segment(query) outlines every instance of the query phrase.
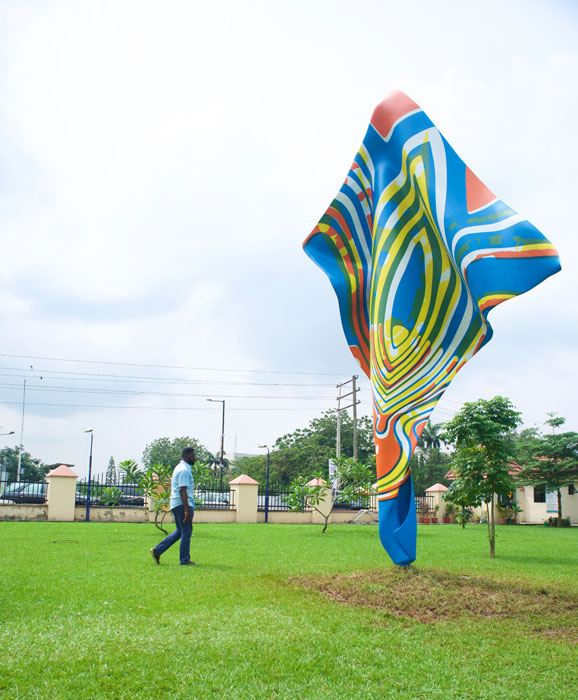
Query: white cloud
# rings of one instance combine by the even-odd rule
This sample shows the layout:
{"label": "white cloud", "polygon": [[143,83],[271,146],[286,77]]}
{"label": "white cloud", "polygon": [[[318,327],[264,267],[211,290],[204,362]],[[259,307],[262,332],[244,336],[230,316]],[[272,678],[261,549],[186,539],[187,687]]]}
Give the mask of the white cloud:
{"label": "white cloud", "polygon": [[[0,223],[3,234],[0,287],[3,351],[17,354],[206,367],[355,373],[340,327],[335,299],[325,276],[301,253],[301,244],[335,194],[360,143],[373,108],[387,90],[400,87],[421,103],[460,155],[504,199],[544,231],[561,252],[564,271],[529,294],[493,311],[494,339],[463,371],[446,396],[458,402],[508,390],[534,418],[560,405],[571,427],[578,427],[578,412],[570,398],[576,354],[576,247],[572,206],[577,184],[574,170],[577,55],[574,45],[576,15],[563,4],[490,3],[476,9],[451,3],[366,3],[363,10],[347,2],[232,3],[70,2],[4,4],[0,83],[0,159],[5,178],[0,187]],[[94,422],[102,458],[140,455],[146,442],[162,434],[192,433],[217,450],[219,416],[199,397],[192,411],[31,409],[24,440],[44,459],[85,460],[81,429]],[[243,452],[305,423],[315,412],[235,412],[232,399],[226,435]],[[19,425],[17,403],[0,408],[1,425]],[[12,359],[11,365],[56,368],[58,364]],[[4,399],[18,401],[18,391],[3,390]]]}

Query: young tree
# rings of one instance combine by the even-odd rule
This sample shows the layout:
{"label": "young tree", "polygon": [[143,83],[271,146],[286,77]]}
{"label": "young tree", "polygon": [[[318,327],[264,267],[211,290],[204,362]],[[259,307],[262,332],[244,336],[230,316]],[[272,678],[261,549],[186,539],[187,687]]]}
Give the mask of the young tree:
{"label": "young tree", "polygon": [[[296,511],[309,507],[318,512],[324,519],[322,534],[326,532],[330,516],[336,501],[359,503],[364,508],[369,508],[371,497],[375,492],[372,484],[375,480],[375,472],[373,464],[364,464],[355,459],[342,457],[335,460],[336,468],[333,478],[330,501],[331,507],[323,510],[319,508],[327,490],[327,483],[322,473],[317,473],[309,478],[301,476],[295,478],[290,485],[290,496],[288,500],[291,510]],[[309,480],[315,482],[310,484]]]}
{"label": "young tree", "polygon": [[[522,483],[533,486],[543,485],[546,491],[556,491],[557,495],[558,515],[557,524],[560,528],[562,521],[562,506],[561,487],[569,486],[578,480],[578,432],[568,432],[556,434],[553,430],[552,434],[546,434],[533,440],[530,453],[526,459],[519,477]],[[556,418],[556,425],[552,425],[549,421],[545,421],[554,428],[563,424],[564,419]]]}
{"label": "young tree", "polygon": [[489,400],[481,399],[472,403],[466,403],[450,422],[445,423],[443,439],[456,447],[453,457],[453,468],[464,492],[469,495],[472,506],[482,502],[486,503],[488,515],[488,534],[490,549],[490,557],[495,557],[495,519],[494,494],[506,496],[513,490],[512,480],[509,474],[509,463],[513,455],[515,430],[521,421],[520,415],[507,398],[497,396]]}

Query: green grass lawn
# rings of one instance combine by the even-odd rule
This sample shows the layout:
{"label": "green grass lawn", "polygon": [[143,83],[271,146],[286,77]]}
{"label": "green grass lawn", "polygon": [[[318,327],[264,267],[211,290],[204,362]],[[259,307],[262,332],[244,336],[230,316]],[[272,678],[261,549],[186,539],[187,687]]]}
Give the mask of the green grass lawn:
{"label": "green grass lawn", "polygon": [[[480,616],[426,623],[394,615],[386,609],[343,604],[292,579],[379,571],[392,566],[379,541],[376,526],[331,526],[324,536],[318,526],[260,525],[196,525],[191,548],[196,567],[178,567],[178,545],[169,550],[158,567],[147,550],[161,539],[152,525],[64,523],[5,523],[0,523],[0,696],[8,698],[232,698],[247,699],[468,698],[541,700],[575,697],[578,670],[577,609],[561,614],[527,611],[503,617]],[[540,589],[578,600],[578,529],[499,526],[496,560],[489,560],[485,526],[418,526],[418,568],[509,582],[515,587]]]}

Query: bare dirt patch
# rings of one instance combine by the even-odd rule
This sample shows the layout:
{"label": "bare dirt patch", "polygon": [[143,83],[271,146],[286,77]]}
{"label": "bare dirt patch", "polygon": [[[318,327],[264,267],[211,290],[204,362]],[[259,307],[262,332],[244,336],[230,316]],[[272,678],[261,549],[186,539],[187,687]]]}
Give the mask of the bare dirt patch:
{"label": "bare dirt patch", "polygon": [[564,625],[578,623],[578,596],[574,594],[516,583],[409,567],[354,574],[316,577],[299,577],[291,580],[305,587],[320,591],[333,600],[349,605],[375,608],[396,616],[409,618],[424,623],[430,623],[467,617],[481,618],[494,617],[521,619],[526,616],[538,615],[547,616],[563,616]]}
{"label": "bare dirt patch", "polygon": [[543,628],[539,627],[532,630],[536,636],[539,636],[556,641],[563,641],[578,644],[578,627],[560,628]]}

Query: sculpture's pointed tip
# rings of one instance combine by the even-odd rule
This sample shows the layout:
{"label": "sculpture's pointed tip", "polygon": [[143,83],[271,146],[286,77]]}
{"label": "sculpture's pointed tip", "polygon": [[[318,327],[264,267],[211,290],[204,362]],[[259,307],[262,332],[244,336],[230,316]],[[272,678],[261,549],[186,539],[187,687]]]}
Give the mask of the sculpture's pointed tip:
{"label": "sculpture's pointed tip", "polygon": [[404,116],[410,112],[420,109],[419,105],[412,100],[409,96],[399,90],[395,90],[387,94],[385,98],[376,106],[372,115],[370,123],[383,138],[387,140],[394,125]]}

